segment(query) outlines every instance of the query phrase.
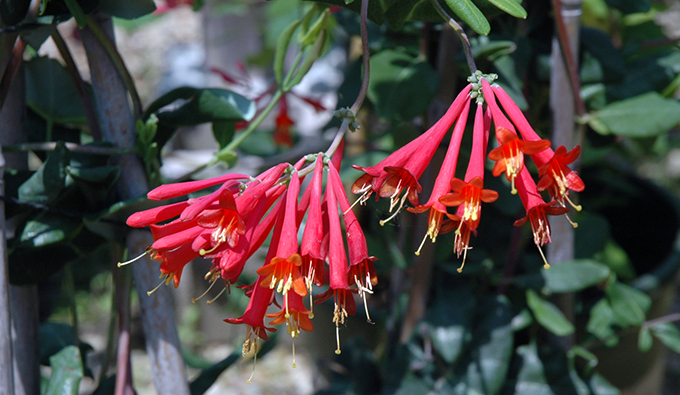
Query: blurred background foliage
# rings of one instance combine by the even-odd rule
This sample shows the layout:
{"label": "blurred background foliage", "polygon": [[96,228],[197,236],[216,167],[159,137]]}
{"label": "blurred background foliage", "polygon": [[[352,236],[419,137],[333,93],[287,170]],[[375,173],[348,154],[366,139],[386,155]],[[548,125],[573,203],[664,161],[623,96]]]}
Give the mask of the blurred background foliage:
{"label": "blurred background foliage", "polygon": [[[655,375],[663,379],[665,348],[680,353],[677,289],[680,254],[676,241],[680,224],[678,201],[680,101],[680,9],[677,2],[641,0],[583,0],[578,71],[586,113],[576,118],[583,161],[577,165],[587,189],[576,197],[585,210],[569,216],[577,223],[574,260],[544,270],[528,229],[511,225],[524,215],[520,201],[509,194],[506,181],[487,176],[487,187],[500,192],[500,198],[486,208],[463,274],[456,273],[460,262],[452,253],[453,233],[442,235],[425,258],[412,258],[425,227],[412,213],[404,213],[385,228],[378,224],[389,213],[385,200],[357,207],[380,280],[368,303],[374,326],[352,317],[343,333],[342,355],[334,356],[328,306],[320,306],[313,333],[303,335],[301,372],[308,387],[277,388],[278,377],[290,375],[287,346],[270,369],[264,360],[256,369],[254,382],[272,380],[255,391],[330,394],[563,394],[674,393],[680,385],[680,365],[671,358],[665,385],[644,381]],[[42,393],[53,394],[81,392],[113,394],[116,324],[111,270],[116,260],[115,244],[125,241],[127,215],[152,205],[143,197],[123,201],[113,192],[122,170],[109,159],[121,150],[94,137],[81,97],[91,98],[91,85],[75,85],[66,64],[47,56],[43,46],[57,29],[70,32],[67,42],[77,53],[78,31],[93,13],[114,16],[118,34],[133,34],[181,11],[229,21],[242,17],[253,24],[258,45],[247,55],[211,70],[199,56],[200,82],[169,82],[164,89],[143,88],[154,83],[137,81],[143,112],[137,114],[137,144],[133,151],[142,157],[151,186],[186,178],[186,174],[168,171],[189,139],[209,139],[211,152],[189,177],[201,178],[233,168],[255,171],[278,159],[290,160],[328,145],[325,132],[340,125],[330,111],[351,105],[361,86],[359,1],[331,0],[315,3],[289,0],[241,1],[44,0],[38,13],[25,18],[30,1],[6,0],[0,3],[3,35],[19,34],[27,44],[22,69],[25,76],[25,141],[2,147],[5,152],[29,152],[29,167],[7,168],[4,176],[10,282],[15,285],[38,284],[40,299],[39,363],[44,364]],[[357,116],[362,128],[348,137],[342,175],[348,186],[360,175],[350,165],[371,166],[424,131],[463,86],[469,73],[460,45],[428,0],[371,1],[369,9],[370,80],[367,100]],[[550,137],[551,111],[548,107],[554,15],[549,1],[445,0],[444,7],[464,23],[479,70],[495,74],[541,136]],[[190,297],[201,293],[201,282],[186,280],[176,302],[185,360],[190,369],[192,395],[220,388],[220,373],[240,366],[236,379],[246,381],[239,345],[244,334],[221,327],[209,329],[202,315],[217,317],[211,324],[239,314],[249,300],[235,292],[209,307],[187,304]],[[234,140],[267,104],[280,67],[289,67],[291,59],[277,57],[279,38],[292,22],[330,7],[323,27],[330,33],[320,44],[307,79],[286,96],[292,118],[287,128],[269,118],[246,140],[233,147]],[[144,342],[133,292],[133,348]],[[572,313],[563,313],[555,299],[561,294],[571,294]],[[424,297],[426,310],[415,316],[409,308],[409,299]],[[204,354],[208,340],[226,344],[219,356]],[[120,47],[126,64],[144,61],[145,56],[132,52],[129,59]],[[422,183],[427,192],[436,174],[435,164]],[[424,271],[428,286],[419,289],[416,280]],[[165,73],[157,70],[146,74],[159,82]],[[97,333],[98,345],[87,344],[88,333]],[[189,128],[210,123],[206,134]],[[260,358],[274,347],[274,339],[260,351]],[[301,33],[292,46],[306,45]],[[152,390],[139,383],[139,393]],[[253,276],[259,262],[245,276]],[[135,375],[153,374],[135,369]]]}

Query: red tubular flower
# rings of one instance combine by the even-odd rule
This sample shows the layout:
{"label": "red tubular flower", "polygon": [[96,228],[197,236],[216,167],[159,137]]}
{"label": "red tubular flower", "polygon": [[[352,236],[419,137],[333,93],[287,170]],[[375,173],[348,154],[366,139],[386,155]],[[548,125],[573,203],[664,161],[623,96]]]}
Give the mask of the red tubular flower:
{"label": "red tubular flower", "polygon": [[348,270],[346,253],[343,240],[335,188],[329,185],[326,189],[326,205],[329,224],[329,247],[328,260],[330,277],[329,286],[329,290],[323,294],[318,296],[316,303],[321,303],[334,296],[335,305],[334,312],[333,321],[336,325],[336,335],[337,345],[336,354],[340,354],[339,329],[339,325],[344,323],[346,316],[356,314],[356,308],[351,290],[348,284],[347,274]]}
{"label": "red tubular flower", "polygon": [[489,153],[489,158],[496,162],[492,172],[495,177],[505,172],[507,180],[511,182],[513,195],[517,193],[515,186],[515,179],[524,167],[524,155],[537,153],[545,150],[550,147],[550,142],[547,140],[531,141],[519,139],[515,133],[504,127],[497,127],[496,132],[496,136],[499,142],[500,146]]}
{"label": "red tubular flower", "polygon": [[428,221],[428,230],[419,247],[415,254],[419,255],[427,237],[430,237],[432,243],[436,242],[437,235],[449,232],[455,228],[456,221],[451,221],[443,222],[445,216],[449,216],[445,205],[440,202],[440,198],[451,191],[451,181],[454,177],[456,169],[460,147],[469,114],[469,110],[470,106],[466,104],[463,108],[456,122],[446,155],[434,184],[431,194],[427,203],[412,208],[408,208],[409,211],[416,213],[421,213],[429,210]]}
{"label": "red tubular flower", "polygon": [[329,165],[329,175],[328,180],[329,188],[333,188],[333,192],[337,196],[339,205],[344,217],[348,250],[349,254],[349,267],[347,271],[347,279],[348,283],[354,282],[357,287],[359,295],[363,300],[368,323],[371,322],[368,310],[366,296],[373,293],[372,289],[378,282],[378,278],[373,263],[377,258],[369,255],[365,236],[357,219],[352,210],[344,190],[343,183],[335,166],[332,161]]}
{"label": "red tubular flower", "polygon": [[573,203],[569,198],[569,190],[578,192],[583,191],[585,187],[583,182],[577,173],[567,166],[578,158],[581,148],[577,146],[567,153],[565,146],[560,146],[556,150],[552,159],[539,168],[539,176],[541,177],[537,186],[539,191],[548,190],[552,198],[559,202],[562,206],[566,206],[565,200],[574,207],[577,211],[581,211],[581,206]]}
{"label": "red tubular flower", "polygon": [[490,124],[490,117],[488,113],[485,115],[481,104],[477,104],[473,132],[473,144],[470,161],[466,172],[465,181],[454,178],[450,182],[453,193],[442,196],[439,200],[443,205],[451,207],[459,206],[457,213],[459,222],[454,243],[454,250],[460,258],[461,252],[464,256],[462,264],[457,272],[462,272],[465,262],[466,254],[469,247],[470,234],[476,232],[481,216],[481,202],[490,203],[498,199],[498,193],[494,191],[483,189],[484,165],[484,160],[487,147]]}
{"label": "red tubular flower", "polygon": [[285,322],[287,326],[287,331],[293,338],[297,338],[301,332],[302,329],[309,332],[313,330],[313,325],[309,316],[311,312],[305,308],[301,296],[295,293],[291,293],[284,301],[281,311],[278,313],[268,314],[267,317],[274,318],[269,324],[272,325],[279,325]]}
{"label": "red tubular flower", "polygon": [[290,289],[292,289],[301,296],[307,296],[307,289],[303,278],[300,271],[300,267],[302,263],[301,257],[298,253],[297,232],[297,199],[299,192],[300,182],[297,172],[292,172],[289,184],[285,197],[286,201],[282,217],[279,215],[282,221],[279,239],[275,245],[274,242],[270,248],[276,247],[276,256],[266,265],[258,269],[257,273],[265,278],[261,285],[273,289],[275,288],[285,296]]}
{"label": "red tubular flower", "polygon": [[210,229],[214,229],[209,242],[210,248],[206,251],[203,247],[199,251],[202,256],[211,253],[220,247],[225,243],[232,248],[236,246],[240,237],[245,234],[246,228],[242,218],[237,210],[235,201],[231,191],[227,189],[223,189],[219,196],[219,209],[211,210],[206,210],[198,216],[197,221],[200,227]]}
{"label": "red tubular flower", "polygon": [[264,279],[260,276],[252,288],[248,305],[244,313],[241,317],[234,319],[224,319],[225,322],[233,324],[247,324],[247,332],[246,339],[243,346],[243,355],[247,355],[252,351],[258,351],[257,343],[258,337],[269,341],[267,331],[271,332],[276,331],[276,329],[265,326],[264,321],[265,314],[268,307],[271,302],[273,294],[273,290],[265,286],[256,286],[261,284]]}
{"label": "red tubular flower", "polygon": [[307,190],[309,198],[309,211],[301,243],[301,254],[303,262],[301,268],[303,276],[310,292],[313,283],[318,286],[322,286],[324,281],[324,259],[327,252],[328,232],[324,228],[324,224],[322,212],[322,201],[323,161],[323,155],[317,155],[316,163],[312,180]]}
{"label": "red tubular flower", "polygon": [[172,281],[175,288],[179,286],[181,275],[184,267],[194,259],[198,257],[198,253],[191,249],[190,245],[185,245],[172,251],[158,252],[152,252],[151,255],[152,259],[161,262],[160,271],[162,273],[161,277],[165,277],[165,283],[168,284]]}
{"label": "red tubular flower", "polygon": [[380,197],[390,197],[390,213],[398,206],[393,215],[380,223],[383,224],[392,219],[401,209],[407,197],[413,206],[418,205],[418,195],[423,189],[417,181],[427,166],[447,131],[460,114],[464,106],[468,105],[470,101],[469,93],[472,85],[468,85],[457,97],[442,118],[423,134],[389,156],[377,165],[365,168],[354,166],[357,170],[363,170],[366,174],[359,178],[352,186],[352,192],[361,195],[360,199],[362,203],[366,201],[371,193],[375,192]]}
{"label": "red tubular flower", "polygon": [[517,190],[527,213],[527,216],[515,222],[515,226],[521,226],[528,221],[530,222],[532,229],[534,241],[544,261],[544,268],[548,269],[550,267],[542,251],[541,246],[551,242],[551,231],[549,222],[546,215],[558,215],[565,214],[569,209],[565,207],[556,207],[557,201],[545,203],[538,191],[535,183],[531,177],[526,167],[519,176],[517,180]]}

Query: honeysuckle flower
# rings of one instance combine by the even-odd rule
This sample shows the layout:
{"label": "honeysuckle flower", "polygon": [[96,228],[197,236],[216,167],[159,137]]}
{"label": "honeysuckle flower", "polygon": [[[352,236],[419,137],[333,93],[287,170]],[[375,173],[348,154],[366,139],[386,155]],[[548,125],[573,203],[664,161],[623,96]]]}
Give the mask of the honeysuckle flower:
{"label": "honeysuckle flower", "polygon": [[329,188],[333,188],[334,193],[337,197],[338,202],[340,209],[343,213],[349,257],[349,266],[347,270],[347,281],[356,285],[359,295],[363,300],[368,323],[371,322],[367,304],[367,294],[373,294],[373,286],[377,285],[378,279],[373,263],[377,258],[369,256],[366,239],[362,229],[356,217],[353,212],[345,193],[343,184],[337,169],[333,162],[329,162],[329,175],[328,180]]}
{"label": "honeysuckle flower", "polygon": [[[339,326],[345,322],[345,317],[356,314],[356,308],[350,287],[349,287],[347,274],[348,270],[347,258],[343,239],[337,200],[335,188],[329,185],[326,189],[325,199],[329,224],[329,250],[328,254],[329,276],[329,290],[323,294],[318,296],[316,303],[321,303],[333,296],[335,305],[334,310],[333,321],[336,325],[336,335],[337,345],[336,354],[340,354]],[[329,184],[334,181],[329,180]]]}
{"label": "honeysuckle flower", "polygon": [[556,206],[558,202],[554,201],[546,203],[538,192],[537,187],[526,168],[524,168],[517,179],[517,189],[527,214],[525,217],[515,222],[514,226],[521,226],[529,221],[532,228],[533,238],[544,262],[544,268],[548,269],[550,266],[542,251],[541,246],[551,242],[551,230],[549,221],[545,215],[558,215],[565,214],[569,209],[565,207]]}
{"label": "honeysuckle flower", "polygon": [[324,170],[323,155],[318,155],[316,161],[314,172],[311,182],[307,190],[307,194],[309,202],[308,207],[308,215],[301,243],[300,251],[303,262],[301,268],[302,273],[310,293],[313,285],[322,286],[324,281],[324,261],[327,251],[327,237],[328,233],[324,226],[322,207],[322,183]]}
{"label": "honeysuckle flower", "polygon": [[445,157],[435,181],[429,200],[425,204],[410,208],[407,210],[416,213],[422,213],[429,210],[428,219],[428,230],[419,247],[415,254],[419,255],[425,241],[429,237],[433,243],[436,242],[437,235],[447,233],[455,228],[457,220],[452,221],[448,220],[449,215],[445,205],[440,202],[440,198],[451,191],[451,181],[454,177],[456,169],[462,139],[469,114],[469,110],[470,106],[466,104],[463,108],[456,121],[453,132]]}
{"label": "honeysuckle flower", "polygon": [[569,198],[569,190],[579,192],[583,191],[585,186],[579,175],[567,166],[576,160],[580,153],[580,147],[577,146],[567,153],[565,146],[559,146],[555,152],[552,158],[538,169],[540,178],[537,186],[539,191],[547,190],[552,198],[559,202],[562,206],[566,206],[565,201],[572,205],[577,211],[581,211],[581,206],[573,203]]}
{"label": "honeysuckle flower", "polygon": [[168,284],[171,280],[176,289],[179,285],[181,276],[184,266],[200,255],[197,252],[192,250],[189,245],[185,245],[174,250],[162,252],[155,252],[151,254],[152,259],[161,262],[160,268],[161,277],[165,277],[165,283]]}
{"label": "honeysuckle flower", "polygon": [[288,188],[285,194],[285,205],[282,218],[282,224],[278,241],[276,245],[276,253],[269,263],[256,271],[265,278],[261,285],[274,289],[286,296],[290,289],[301,296],[307,296],[307,288],[301,273],[300,268],[302,260],[298,252],[297,229],[297,201],[300,185],[300,180],[296,172],[292,172]]}
{"label": "honeysuckle flower", "polygon": [[224,319],[225,322],[233,324],[247,324],[247,330],[246,339],[243,346],[243,355],[249,354],[252,349],[257,350],[257,339],[260,338],[266,340],[270,340],[266,331],[273,332],[277,329],[265,326],[264,319],[267,309],[271,302],[273,294],[273,290],[268,287],[259,286],[262,282],[263,278],[260,276],[254,285],[251,289],[249,302],[244,313],[241,317],[234,319],[232,318]]}
{"label": "honeysuckle flower", "polygon": [[500,146],[491,151],[488,156],[492,160],[496,162],[492,172],[495,177],[505,172],[506,177],[511,183],[511,192],[516,195],[515,180],[524,167],[524,155],[537,153],[545,150],[550,146],[550,142],[547,140],[529,141],[520,139],[515,133],[506,128],[501,126],[496,128],[496,136],[499,142]]}
{"label": "honeysuckle flower", "polygon": [[285,297],[282,308],[280,312],[266,315],[267,317],[274,318],[269,324],[272,325],[279,325],[286,322],[287,332],[293,338],[293,363],[292,367],[296,368],[295,357],[295,346],[294,339],[298,337],[302,330],[310,332],[313,330],[313,326],[310,315],[312,315],[311,311],[305,308],[301,296],[296,293],[290,293]]}
{"label": "honeysuckle flower", "polygon": [[418,180],[431,160],[437,148],[452,124],[459,116],[464,106],[468,105],[471,99],[469,95],[472,85],[468,85],[459,94],[442,118],[438,121],[426,132],[392,154],[375,166],[369,167],[354,166],[354,168],[366,172],[352,185],[352,192],[361,195],[359,199],[363,204],[375,192],[379,197],[390,198],[390,212],[399,207],[387,220],[381,221],[382,225],[394,217],[401,210],[407,198],[413,206],[418,206],[418,194],[423,190]]}
{"label": "honeysuckle flower", "polygon": [[463,261],[457,272],[461,272],[464,266],[471,233],[475,233],[481,218],[481,202],[490,203],[498,199],[498,193],[491,190],[483,189],[484,165],[484,160],[488,142],[490,123],[490,114],[484,114],[483,105],[479,103],[476,110],[473,131],[473,143],[470,161],[466,170],[465,181],[454,178],[450,183],[453,193],[445,195],[438,199],[441,204],[451,207],[459,206],[456,214],[459,219],[454,245],[454,250],[459,258],[463,253]]}

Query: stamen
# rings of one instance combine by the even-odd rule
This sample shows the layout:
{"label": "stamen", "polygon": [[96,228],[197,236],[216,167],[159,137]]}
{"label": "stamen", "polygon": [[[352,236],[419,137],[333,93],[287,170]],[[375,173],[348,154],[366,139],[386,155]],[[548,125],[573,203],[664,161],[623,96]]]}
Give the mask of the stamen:
{"label": "stamen", "polygon": [[199,250],[199,254],[202,256],[204,256],[216,250],[221,244],[221,239],[217,244],[208,250],[203,249],[203,248]]}
{"label": "stamen", "polygon": [[209,287],[205,290],[203,294],[196,298],[192,298],[192,303],[194,303],[202,298],[212,289],[215,284],[217,280],[217,277],[210,282],[210,283]]}
{"label": "stamen", "polygon": [[567,213],[565,213],[565,216],[567,220],[573,227],[574,228],[578,228],[578,223],[572,221],[569,217]]}
{"label": "stamen", "polygon": [[214,302],[222,295],[223,295],[228,288],[226,285],[218,294],[217,296],[216,296],[212,299],[208,301],[207,302],[208,305],[212,304]]}
{"label": "stamen", "polygon": [[540,246],[537,243],[537,247],[542,258],[544,262],[544,269],[550,269],[550,266]]}
{"label": "stamen", "polygon": [[367,305],[367,301],[366,294],[364,293],[362,293],[362,297],[364,304],[365,311],[367,320],[367,322],[373,324],[370,317],[369,312]]}
{"label": "stamen", "polygon": [[[356,200],[347,210],[343,212],[343,216],[344,216],[350,211],[354,208],[355,205],[360,204],[363,198],[363,196],[368,192],[365,192],[364,195],[363,195]],[[367,196],[366,200],[368,198]],[[365,200],[364,201],[365,203]]]}
{"label": "stamen", "polygon": [[465,264],[468,247],[466,246],[464,247],[463,260],[461,265],[457,270],[458,273],[462,273],[463,269]]}
{"label": "stamen", "polygon": [[518,192],[515,186],[515,180],[516,174],[513,174],[511,178],[511,194],[516,195]]}
{"label": "stamen", "polygon": [[148,248],[145,252],[138,256],[130,260],[123,262],[118,262],[117,267],[121,267],[127,265],[136,261],[149,254],[152,249],[150,248]]}
{"label": "stamen", "polygon": [[335,354],[338,355],[342,354],[341,353],[340,344],[339,331],[339,327],[336,322],[336,335],[337,349],[335,350]]}
{"label": "stamen", "polygon": [[565,193],[564,197],[568,202],[575,210],[580,212],[582,210],[582,206],[581,205],[577,205],[569,199],[568,195],[566,194]]}
{"label": "stamen", "polygon": [[297,367],[296,363],[296,359],[295,346],[294,338],[293,337],[292,344],[292,349],[293,361],[292,368],[296,368]]}
{"label": "stamen", "polygon": [[252,379],[253,379],[254,375],[255,367],[257,359],[257,350],[255,350],[254,356],[254,360],[251,374],[248,380],[247,381],[248,384],[250,384]]}
{"label": "stamen", "polygon": [[419,256],[421,251],[428,236],[428,234],[426,233],[419,247],[415,253],[416,256]]}
{"label": "stamen", "polygon": [[[390,217],[385,220],[382,220],[379,222],[381,226],[383,226],[395,217],[401,210],[402,209],[406,199],[408,195],[408,191],[406,192],[402,198],[399,207]],[[391,204],[390,212],[392,211],[393,207]]]}
{"label": "stamen", "polygon": [[152,290],[147,292],[147,295],[150,296],[156,291],[166,282],[166,278],[162,278],[164,279]]}

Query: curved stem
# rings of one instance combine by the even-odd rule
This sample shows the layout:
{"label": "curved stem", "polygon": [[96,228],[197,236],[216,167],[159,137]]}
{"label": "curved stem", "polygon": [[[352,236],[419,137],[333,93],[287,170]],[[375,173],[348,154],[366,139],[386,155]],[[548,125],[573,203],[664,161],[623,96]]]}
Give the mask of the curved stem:
{"label": "curved stem", "polygon": [[460,38],[462,44],[464,48],[464,51],[468,65],[472,75],[477,71],[477,68],[473,57],[469,40],[462,27],[450,16],[447,13],[442,7],[437,0],[432,0],[433,5],[437,11],[449,24],[456,32]]}
{"label": "curved stem", "polygon": [[370,74],[370,54],[368,42],[367,23],[367,17],[369,0],[363,0],[361,9],[360,22],[361,35],[363,55],[363,72],[361,89],[354,103],[351,108],[352,112],[357,113],[362,104],[367,92]]}

